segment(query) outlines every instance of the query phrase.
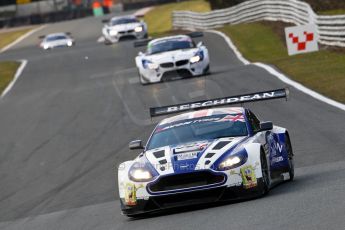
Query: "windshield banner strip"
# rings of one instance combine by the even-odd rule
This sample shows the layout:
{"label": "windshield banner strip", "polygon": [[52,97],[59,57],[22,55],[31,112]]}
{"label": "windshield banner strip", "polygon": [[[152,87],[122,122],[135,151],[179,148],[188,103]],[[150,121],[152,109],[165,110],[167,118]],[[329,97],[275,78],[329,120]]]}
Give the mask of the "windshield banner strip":
{"label": "windshield banner strip", "polygon": [[247,103],[248,102],[254,102],[259,101],[276,99],[283,98],[288,98],[289,92],[288,88],[282,88],[284,89],[279,89],[267,91],[253,93],[226,97],[207,100],[197,101],[189,103],[172,105],[159,107],[154,107],[150,108],[150,116],[152,117],[182,112],[183,111],[193,110],[197,110],[207,108],[218,106]]}

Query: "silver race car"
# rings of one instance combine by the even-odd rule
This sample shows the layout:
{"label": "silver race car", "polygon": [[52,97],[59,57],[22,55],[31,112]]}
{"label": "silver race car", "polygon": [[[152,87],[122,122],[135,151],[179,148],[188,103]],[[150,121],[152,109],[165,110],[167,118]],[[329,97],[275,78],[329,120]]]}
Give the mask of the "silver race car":
{"label": "silver race car", "polygon": [[42,40],[39,45],[42,49],[47,50],[59,47],[71,47],[76,44],[75,43],[74,39],[72,38],[70,33],[52,33],[54,34],[44,35],[40,36],[39,39],[43,39]]}
{"label": "silver race car", "polygon": [[152,83],[179,78],[194,76],[198,76],[206,74],[209,72],[209,67],[210,63],[208,50],[204,44],[200,42],[196,45],[192,38],[203,36],[202,32],[194,32],[187,35],[180,35],[172,36],[151,40],[135,42],[134,46],[143,46],[147,43],[147,49],[145,53],[139,52],[138,56],[135,58],[136,66],[138,69],[140,82],[143,84]]}
{"label": "silver race car", "polygon": [[102,21],[108,23],[103,26],[102,32],[104,39],[104,43],[106,44],[110,44],[118,42],[121,38],[126,37],[133,37],[138,39],[142,39],[147,37],[147,26],[145,22],[138,19],[134,16],[123,16],[119,17],[114,17],[109,20],[111,21],[105,20]]}

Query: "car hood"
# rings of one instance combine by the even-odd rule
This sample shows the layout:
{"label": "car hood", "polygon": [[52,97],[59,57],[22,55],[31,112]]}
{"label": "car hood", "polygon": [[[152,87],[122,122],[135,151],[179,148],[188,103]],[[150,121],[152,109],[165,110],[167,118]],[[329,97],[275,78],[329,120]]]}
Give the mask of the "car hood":
{"label": "car hood", "polygon": [[157,64],[168,62],[173,62],[181,60],[188,60],[195,55],[195,54],[198,50],[198,48],[194,48],[190,49],[187,49],[171,51],[160,53],[151,55],[147,55],[143,58],[150,61],[154,63],[159,63]]}
{"label": "car hood", "polygon": [[119,31],[119,32],[124,31],[133,30],[137,27],[142,25],[139,21],[138,23],[134,23],[124,24],[112,26],[108,26],[108,29]]}
{"label": "car hood", "polygon": [[242,143],[249,138],[245,137],[230,137],[226,138],[222,138],[209,141],[208,140],[189,143],[184,144],[176,146],[167,146],[159,148],[146,151],[145,154],[146,158],[160,175],[184,173],[191,172],[197,170],[201,170],[208,169],[222,156],[226,153],[227,154],[232,155],[231,151],[234,153],[239,145],[244,144]]}

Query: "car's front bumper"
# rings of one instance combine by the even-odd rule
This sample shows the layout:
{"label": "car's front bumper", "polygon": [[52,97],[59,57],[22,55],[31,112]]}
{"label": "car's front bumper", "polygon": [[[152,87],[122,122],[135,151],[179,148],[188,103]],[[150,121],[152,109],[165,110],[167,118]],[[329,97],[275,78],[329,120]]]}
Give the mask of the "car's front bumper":
{"label": "car's front bumper", "polygon": [[205,69],[209,66],[208,60],[205,60],[200,62],[192,64],[188,62],[187,64],[179,66],[174,66],[169,68],[165,68],[160,66],[156,69],[141,69],[141,74],[146,81],[153,83],[162,81],[188,77],[199,76],[203,74]]}
{"label": "car's front bumper", "polygon": [[147,31],[136,32],[134,31],[123,31],[119,32],[115,35],[111,35],[108,33],[105,34],[105,39],[110,42],[115,43],[119,41],[121,39],[126,37],[130,37],[138,39],[142,39],[146,37],[147,33]]}
{"label": "car's front bumper", "polygon": [[168,209],[194,205],[201,204],[213,203],[225,201],[234,201],[244,199],[248,199],[252,198],[257,197],[263,194],[263,185],[262,178],[259,178],[257,182],[257,186],[247,189],[245,189],[242,185],[229,187],[225,186],[218,187],[201,190],[165,195],[148,197],[147,199],[138,199],[135,205],[126,205],[125,200],[120,198],[122,213],[128,216],[133,216],[160,211]]}

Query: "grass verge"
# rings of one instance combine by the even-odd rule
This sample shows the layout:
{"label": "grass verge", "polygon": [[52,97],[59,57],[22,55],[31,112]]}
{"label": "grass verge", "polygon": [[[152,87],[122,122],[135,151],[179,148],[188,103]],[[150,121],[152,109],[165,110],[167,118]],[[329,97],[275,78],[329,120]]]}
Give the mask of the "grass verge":
{"label": "grass verge", "polygon": [[318,12],[319,15],[345,15],[345,9],[334,9],[336,10],[332,10],[322,11]]}
{"label": "grass verge", "polygon": [[20,63],[12,61],[3,61],[5,62],[0,62],[0,96],[7,86],[13,79],[18,68],[19,68],[20,64]]}
{"label": "grass verge", "polygon": [[160,36],[171,33],[172,27],[171,15],[174,10],[191,10],[197,12],[205,12],[210,11],[210,7],[209,3],[205,0],[193,0],[187,1],[177,3],[173,3],[161,5],[156,7],[152,10],[147,13],[144,18],[145,21],[148,25],[148,31],[150,36],[155,37]]}
{"label": "grass verge", "polygon": [[222,27],[220,30],[229,36],[244,56],[249,60],[253,62],[264,62],[275,66],[294,80],[322,94],[340,102],[345,103],[345,60],[344,49],[334,50],[328,50],[324,47],[318,52],[303,54],[292,56],[288,56],[284,40],[279,34],[283,34],[284,26],[282,22],[280,28],[277,28],[277,25],[273,23],[255,22],[256,23],[242,24]]}
{"label": "grass verge", "polygon": [[12,31],[4,32],[0,32],[0,49],[1,49],[14,41],[31,30],[33,29],[31,28],[27,28],[25,29],[16,30]]}

